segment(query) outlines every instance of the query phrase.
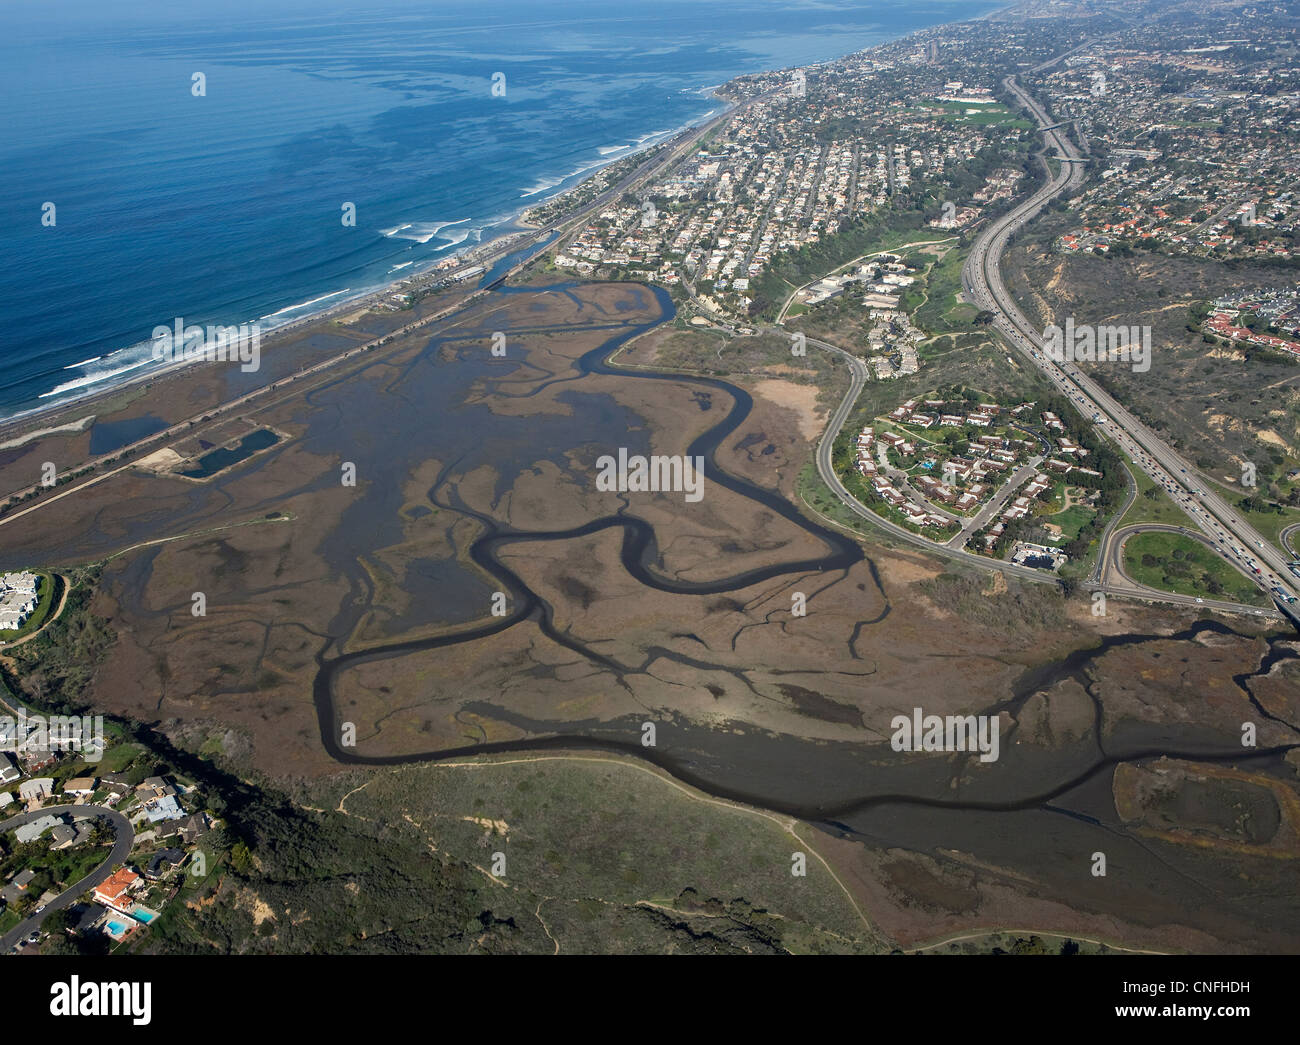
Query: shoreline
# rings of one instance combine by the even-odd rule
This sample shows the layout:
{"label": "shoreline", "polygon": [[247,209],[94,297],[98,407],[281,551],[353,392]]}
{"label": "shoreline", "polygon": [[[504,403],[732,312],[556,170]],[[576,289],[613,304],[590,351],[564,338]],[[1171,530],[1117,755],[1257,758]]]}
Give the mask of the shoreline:
{"label": "shoreline", "polygon": [[[709,87],[707,97],[724,106],[720,112],[716,108],[620,155],[610,157],[583,171],[580,180],[564,189],[559,187],[566,179],[561,180],[550,195],[538,194],[538,198],[484,229],[506,228],[508,230],[469,246],[460,247],[443,256],[426,260],[386,282],[349,293],[348,289],[325,293],[322,297],[348,296],[263,331],[262,352],[271,351],[303,328],[373,305],[414,281],[426,278],[444,265],[449,273],[481,262],[497,254],[527,247],[517,241],[536,235],[545,228],[524,219],[526,214],[585,185],[610,166],[648,152],[713,119],[724,116],[736,103],[717,93],[728,84]],[[5,414],[0,406],[0,443],[21,439],[24,443],[45,433],[26,430],[34,423],[60,428],[81,421],[86,425],[93,424],[93,409],[83,418],[60,419],[65,412],[77,412],[141,384],[165,378],[195,366],[192,360],[160,365],[132,367],[137,371],[116,380],[110,378],[90,385],[84,394],[73,394],[52,403]],[[113,350],[104,356],[143,347],[147,341]],[[290,305],[286,310],[302,307]]]}
{"label": "shoreline", "polygon": [[[412,282],[427,277],[440,266],[455,260],[448,272],[476,264],[501,251],[503,240],[516,245],[512,249],[527,249],[517,241],[539,234],[544,228],[523,219],[525,214],[581,188],[612,165],[650,151],[734,110],[738,103],[723,93],[739,78],[771,74],[782,69],[760,69],[738,74],[723,83],[698,89],[702,96],[722,105],[721,111],[714,109],[624,153],[599,162],[582,172],[582,178],[563,189],[564,178],[554,187],[558,190],[520,207],[486,229],[504,227],[511,230],[427,261],[398,277],[364,289],[265,331],[260,352],[272,351],[302,329],[375,304]],[[0,406],[0,444],[19,439],[26,443],[44,434],[44,429],[64,427],[80,421],[87,427],[94,426],[95,405],[138,386],[195,368],[192,360],[160,365],[136,365],[118,381],[111,378],[88,385],[85,394],[73,394],[46,405],[38,405],[8,413]],[[849,51],[800,68],[812,68],[909,37],[971,20],[958,19],[911,31],[858,50]],[[1016,6],[1014,0],[978,17],[983,18]],[[116,349],[104,356],[145,346],[146,341]],[[325,292],[321,297],[335,297],[348,291]],[[32,425],[43,425],[42,432],[32,431]]]}

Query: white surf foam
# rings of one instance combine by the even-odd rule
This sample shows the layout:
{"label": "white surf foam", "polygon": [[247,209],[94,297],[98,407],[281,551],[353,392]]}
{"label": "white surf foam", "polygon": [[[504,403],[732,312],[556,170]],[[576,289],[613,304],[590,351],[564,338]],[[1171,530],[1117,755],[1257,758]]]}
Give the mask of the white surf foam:
{"label": "white surf foam", "polygon": [[288,306],[277,311],[260,317],[259,322],[274,319],[292,312],[307,308],[320,302],[349,292],[350,288],[345,288],[340,291],[332,292],[304,302]]}
{"label": "white surf foam", "polygon": [[445,239],[449,237],[440,235],[442,229],[462,224],[471,220],[467,218],[453,221],[433,222],[409,222],[388,230],[380,230],[383,235],[390,238],[401,238],[424,244],[436,237]]}
{"label": "white surf foam", "polygon": [[39,398],[43,399],[59,395],[118,377],[123,374],[149,364],[152,360],[147,358],[126,366],[86,375],[71,381],[60,384],[50,391],[40,394]]}
{"label": "white surf foam", "polygon": [[561,184],[564,178],[550,178],[542,181],[533,186],[526,188],[521,194],[521,199],[540,194]]}
{"label": "white surf foam", "polygon": [[[603,157],[600,160],[581,166],[562,176],[548,179],[543,181],[523,192],[520,198],[527,198],[558,187],[571,180],[606,165],[611,161],[609,157]],[[632,145],[626,148],[632,149]]]}

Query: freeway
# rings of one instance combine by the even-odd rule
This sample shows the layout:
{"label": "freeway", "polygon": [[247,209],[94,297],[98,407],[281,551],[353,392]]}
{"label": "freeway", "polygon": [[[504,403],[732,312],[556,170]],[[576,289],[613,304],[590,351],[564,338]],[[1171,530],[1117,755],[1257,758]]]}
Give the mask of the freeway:
{"label": "freeway", "polygon": [[98,886],[109,877],[116,868],[124,864],[134,843],[134,831],[126,817],[116,811],[106,807],[90,805],[58,805],[20,814],[0,823],[0,833],[9,831],[47,815],[71,814],[75,817],[107,819],[116,831],[116,841],[107,859],[87,875],[44,905],[40,910],[0,938],[0,954],[8,953],[23,939],[36,930],[51,912],[71,906],[84,893]]}
{"label": "freeway", "polygon": [[[1208,484],[1189,487],[1174,477],[1193,475],[1179,457],[1071,363],[1058,367],[1044,354],[1041,336],[1032,329],[1003,286],[998,260],[1012,233],[1036,216],[1050,199],[1083,183],[1086,162],[1060,130],[1068,124],[1054,123],[1012,76],[1003,83],[1034,117],[1042,134],[1062,162],[1059,171],[1045,185],[982,232],[963,266],[962,281],[969,300],[995,314],[994,326],[1004,338],[1037,366],[1088,416],[1178,503],[1210,536],[1212,546],[1239,569],[1253,575],[1266,593],[1281,580],[1276,571],[1266,572],[1247,547],[1265,548],[1264,542],[1241,520],[1225,528],[1224,517],[1236,518],[1225,503],[1209,504]],[[852,379],[846,396],[829,419],[815,455],[820,478],[847,509],[895,537],[940,556],[1038,582],[1056,583],[1055,575],[965,551],[961,545],[944,547],[880,516],[863,505],[845,487],[831,464],[834,444],[868,376],[863,361],[837,346],[809,337],[806,343],[845,359]],[[1268,611],[1229,602],[1197,603],[1194,598],[1156,591],[1124,580],[1105,580],[1105,561],[1123,542],[1115,543],[1118,522],[1137,494],[1131,475],[1127,499],[1103,532],[1091,587],[1133,597],[1182,605],[1203,605],[1230,611],[1274,616]],[[700,302],[689,284],[685,284],[695,305],[727,333],[736,334],[733,325]],[[760,332],[790,335],[776,325]],[[1289,587],[1281,587],[1283,600],[1289,596]],[[1233,544],[1228,533],[1238,535],[1239,543]],[[1199,496],[1205,504],[1191,503]]]}
{"label": "freeway", "polygon": [[1258,585],[1276,601],[1289,602],[1300,588],[1286,570],[1286,558],[1259,535],[1188,463],[1072,362],[1053,360],[1047,355],[1042,336],[1029,323],[1003,285],[999,260],[1012,234],[1035,217],[1049,200],[1083,183],[1084,171],[1072,142],[1055,128],[1038,103],[1010,76],[1003,84],[1034,118],[1047,144],[1063,162],[1045,185],[982,232],[961,271],[963,286],[972,303],[995,314],[994,326],[1006,341],[1035,366],[1088,418],[1158,484],[1162,486],[1205,534],[1220,555],[1253,577]]}

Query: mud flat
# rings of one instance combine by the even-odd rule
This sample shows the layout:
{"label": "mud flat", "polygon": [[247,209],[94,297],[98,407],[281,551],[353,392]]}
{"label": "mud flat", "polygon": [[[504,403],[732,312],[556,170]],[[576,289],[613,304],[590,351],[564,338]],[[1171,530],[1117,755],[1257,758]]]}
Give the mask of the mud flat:
{"label": "mud flat", "polygon": [[[451,317],[162,440],[147,459],[0,521],[0,553],[7,564],[62,565],[112,557],[97,604],[120,637],[93,685],[96,704],[162,724],[221,723],[252,737],[251,767],[274,776],[331,775],[342,765],[397,765],[492,751],[593,748],[651,761],[704,791],[816,823],[861,901],[910,941],[937,937],[954,925],[1009,924],[1011,910],[1033,911],[1043,932],[1087,925],[1102,935],[1176,945],[1276,949],[1300,927],[1295,901],[1278,885],[1287,861],[1151,838],[1116,809],[1111,783],[1118,767],[1172,758],[1247,771],[1295,792],[1294,648],[1280,638],[1145,608],[1099,623],[1081,601],[1042,608],[1014,585],[952,600],[923,556],[871,548],[795,506],[791,484],[812,449],[807,420],[815,401],[700,375],[620,367],[609,358],[671,314],[665,295],[633,284],[569,284],[497,290]],[[888,745],[890,719],[919,707],[936,714],[986,714],[1000,722],[1003,756],[988,766],[961,754],[899,754]],[[596,460],[617,451],[704,459],[704,494],[601,491]],[[249,455],[186,478],[186,464],[265,430],[278,438]],[[1109,876],[1093,880],[1087,862],[1098,849],[1111,855]],[[1258,720],[1258,747],[1242,751],[1243,719]],[[166,402],[152,399],[130,409],[168,419]],[[207,616],[191,615],[193,592],[206,594]],[[641,745],[644,722],[656,724],[656,746]]]}

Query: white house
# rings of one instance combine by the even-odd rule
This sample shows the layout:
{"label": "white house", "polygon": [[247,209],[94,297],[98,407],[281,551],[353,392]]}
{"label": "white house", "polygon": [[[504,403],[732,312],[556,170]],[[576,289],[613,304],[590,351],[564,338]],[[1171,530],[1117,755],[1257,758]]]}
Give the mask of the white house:
{"label": "white house", "polygon": [[54,778],[33,778],[19,785],[19,796],[23,801],[42,800],[53,795],[54,791]]}

